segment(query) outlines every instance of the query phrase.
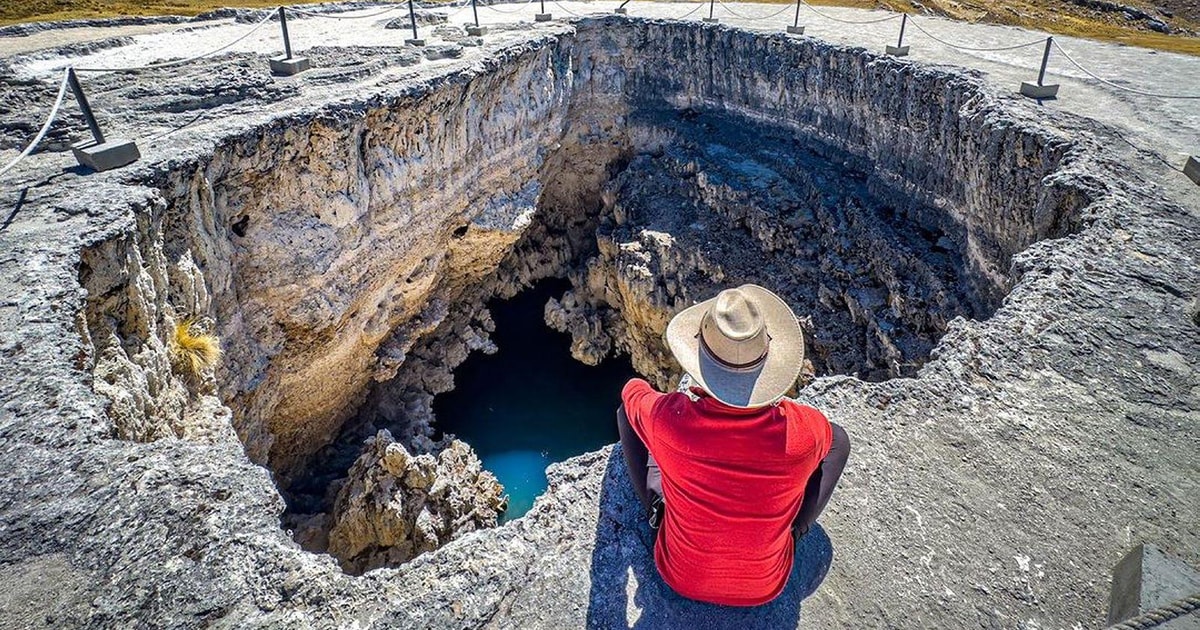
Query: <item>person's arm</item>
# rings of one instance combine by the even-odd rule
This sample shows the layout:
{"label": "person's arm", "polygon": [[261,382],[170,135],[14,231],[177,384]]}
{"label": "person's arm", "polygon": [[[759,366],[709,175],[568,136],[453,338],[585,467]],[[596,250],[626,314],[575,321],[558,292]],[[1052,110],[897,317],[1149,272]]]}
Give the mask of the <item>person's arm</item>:
{"label": "person's arm", "polygon": [[848,459],[850,451],[850,439],[843,428],[831,422],[831,443],[829,451],[807,481],[803,501],[793,525],[798,537],[804,535],[826,507],[841,476]]}
{"label": "person's arm", "polygon": [[653,430],[652,413],[652,405],[661,395],[642,379],[633,379],[627,383],[622,392],[622,405],[617,408],[617,425],[621,443],[630,478],[636,494],[648,511],[651,507],[651,498],[647,485],[646,473],[649,454],[648,443]]}
{"label": "person's arm", "polygon": [[623,404],[617,408],[617,423],[621,445],[632,485],[636,495],[647,511],[651,510],[652,500],[647,485],[647,478],[646,474],[649,455],[648,450],[630,424]]}

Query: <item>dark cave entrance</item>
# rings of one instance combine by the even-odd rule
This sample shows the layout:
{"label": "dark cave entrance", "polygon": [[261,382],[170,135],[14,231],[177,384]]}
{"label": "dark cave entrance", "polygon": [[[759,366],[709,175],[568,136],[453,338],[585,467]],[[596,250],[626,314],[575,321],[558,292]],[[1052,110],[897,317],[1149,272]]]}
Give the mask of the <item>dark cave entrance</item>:
{"label": "dark cave entrance", "polygon": [[495,474],[510,496],[504,522],[522,516],[546,487],[545,466],[598,449],[617,440],[614,416],[623,384],[636,374],[625,356],[610,358],[595,366],[585,365],[570,356],[570,335],[552,330],[544,323],[543,312],[547,300],[559,297],[572,286],[564,279],[548,279],[508,300],[493,300],[488,304],[496,329],[491,336],[499,351],[492,354],[474,353],[454,371],[455,390],[436,396],[433,407],[441,434],[453,434],[473,446],[487,470]]}

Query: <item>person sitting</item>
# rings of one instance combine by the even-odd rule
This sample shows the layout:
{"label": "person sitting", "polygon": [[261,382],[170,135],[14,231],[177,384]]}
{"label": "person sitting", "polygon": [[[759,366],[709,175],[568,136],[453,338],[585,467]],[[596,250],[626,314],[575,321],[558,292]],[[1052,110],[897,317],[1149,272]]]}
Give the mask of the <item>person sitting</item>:
{"label": "person sitting", "polygon": [[635,491],[657,530],[654,554],[658,573],[675,592],[690,599],[729,606],[756,606],[772,601],[784,588],[793,565],[796,541],[807,533],[828,502],[848,460],[850,444],[847,433],[817,410],[785,397],[800,375],[805,343],[798,323],[788,304],[767,289],[748,283],[684,310],[671,319],[666,332],[667,345],[686,373],[679,392],[659,393],[644,379],[634,378],[624,386],[617,414],[621,445]]}

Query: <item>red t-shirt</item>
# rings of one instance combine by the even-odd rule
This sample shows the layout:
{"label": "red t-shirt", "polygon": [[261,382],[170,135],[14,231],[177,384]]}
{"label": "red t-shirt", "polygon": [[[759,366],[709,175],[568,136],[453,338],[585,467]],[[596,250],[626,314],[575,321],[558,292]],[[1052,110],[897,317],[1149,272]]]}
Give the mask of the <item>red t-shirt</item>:
{"label": "red t-shirt", "polygon": [[794,544],[791,526],[799,510],[808,478],[831,448],[832,430],[829,421],[818,410],[787,400],[777,405],[753,409],[729,407],[695,388],[696,402],[683,393],[658,393],[643,379],[633,379],[623,388],[622,399],[628,420],[661,468],[666,513],[655,543],[655,563],[664,580],[679,594],[692,599],[729,606],[753,606],[769,602],[782,591],[793,566]]}

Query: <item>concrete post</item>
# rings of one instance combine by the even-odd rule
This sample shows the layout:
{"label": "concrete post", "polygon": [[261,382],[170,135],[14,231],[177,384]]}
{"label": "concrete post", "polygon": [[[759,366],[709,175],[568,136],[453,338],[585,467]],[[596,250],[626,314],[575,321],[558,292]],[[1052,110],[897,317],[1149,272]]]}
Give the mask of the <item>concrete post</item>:
{"label": "concrete post", "polygon": [[68,71],[68,84],[81,110],[92,137],[92,141],[82,141],[72,145],[72,151],[79,164],[98,172],[121,167],[140,159],[140,153],[135,143],[130,140],[120,139],[106,140],[74,70],[71,67]]}
{"label": "concrete post", "polygon": [[903,38],[907,21],[907,13],[902,14],[902,20],[897,45],[895,46],[887,46],[885,52],[890,55],[897,56],[907,56],[911,47],[903,45]]}
{"label": "concrete post", "polygon": [[552,15],[546,12],[544,4],[544,0],[540,0],[540,13],[535,14],[535,22],[544,22],[552,20]]}
{"label": "concrete post", "polygon": [[1058,84],[1048,85],[1043,84],[1053,41],[1053,37],[1047,37],[1038,77],[1036,85],[1028,82],[1022,82],[1020,92],[1024,96],[1038,100],[1056,98],[1059,86]]}
{"label": "concrete post", "polygon": [[710,9],[709,16],[703,19],[702,21],[708,23],[716,23],[720,21],[714,17],[715,0],[710,0]]}
{"label": "concrete post", "polygon": [[615,13],[624,15],[628,13],[626,6],[630,0],[625,0],[615,9]]}
{"label": "concrete post", "polygon": [[283,56],[270,58],[269,64],[272,74],[278,76],[291,76],[307,70],[312,66],[307,57],[294,57],[291,45],[286,16],[285,8],[281,6],[277,9],[285,51]]}
{"label": "concrete post", "polygon": [[1200,186],[1200,160],[1195,156],[1189,156],[1185,164],[1183,171],[1196,185]]}
{"label": "concrete post", "polygon": [[[1114,625],[1143,614],[1200,591],[1200,572],[1179,559],[1169,555],[1151,544],[1141,544],[1128,553],[1113,569],[1112,587],[1109,605],[1107,624]],[[1200,619],[1190,617],[1194,623],[1190,624],[1184,618],[1180,624],[1163,623],[1161,628],[1192,628],[1200,626]]]}

